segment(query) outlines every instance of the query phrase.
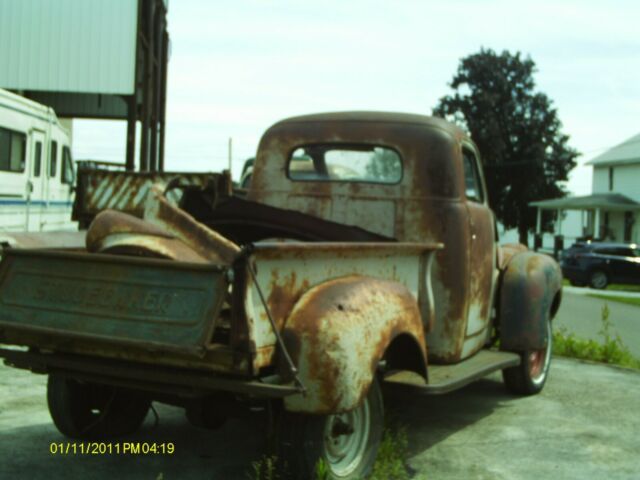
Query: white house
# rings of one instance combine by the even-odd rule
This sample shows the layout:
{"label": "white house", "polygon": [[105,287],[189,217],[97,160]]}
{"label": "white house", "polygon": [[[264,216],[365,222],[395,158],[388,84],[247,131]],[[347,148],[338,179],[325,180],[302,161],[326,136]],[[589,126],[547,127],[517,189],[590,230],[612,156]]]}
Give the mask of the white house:
{"label": "white house", "polygon": [[[540,233],[541,210],[555,210],[561,213],[568,210],[580,210],[581,217],[582,237],[600,240],[640,243],[640,133],[585,163],[593,166],[592,195],[535,201],[529,204],[538,208],[538,223],[536,232]],[[563,225],[559,221],[556,227],[556,233],[561,234]]]}

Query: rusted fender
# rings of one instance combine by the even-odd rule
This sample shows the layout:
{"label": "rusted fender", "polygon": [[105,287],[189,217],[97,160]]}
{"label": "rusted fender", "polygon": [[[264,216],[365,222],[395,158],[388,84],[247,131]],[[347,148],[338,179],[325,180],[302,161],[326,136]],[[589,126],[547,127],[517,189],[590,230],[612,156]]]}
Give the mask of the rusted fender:
{"label": "rusted fender", "polygon": [[156,184],[152,186],[147,196],[144,215],[144,220],[164,230],[177,238],[203,258],[217,264],[231,264],[241,252],[240,247],[228,239],[194,219],[191,215],[170,203],[165,196],[161,185]]}
{"label": "rusted fender", "polygon": [[562,275],[560,267],[552,257],[534,252],[527,251],[514,254],[501,276],[499,307],[500,345],[502,350],[521,351],[544,348],[548,341],[547,319],[554,317],[560,305],[562,284]]}
{"label": "rusted fender", "polygon": [[128,214],[111,210],[105,210],[97,215],[91,224],[86,234],[86,249],[90,252],[126,254],[140,256],[148,256],[164,258],[186,262],[199,263],[208,263],[208,259],[203,257],[184,243],[170,234],[165,230]]}
{"label": "rusted fender", "polygon": [[299,377],[306,389],[306,393],[285,398],[285,408],[290,411],[319,414],[326,414],[347,411],[356,407],[367,393],[380,361],[390,345],[401,339],[404,350],[413,350],[412,358],[420,361],[407,364],[402,366],[426,376],[426,350],[422,323],[417,302],[408,289],[396,282],[361,276],[353,275],[327,281],[308,290],[296,304],[288,318],[283,331],[284,341],[299,371]]}

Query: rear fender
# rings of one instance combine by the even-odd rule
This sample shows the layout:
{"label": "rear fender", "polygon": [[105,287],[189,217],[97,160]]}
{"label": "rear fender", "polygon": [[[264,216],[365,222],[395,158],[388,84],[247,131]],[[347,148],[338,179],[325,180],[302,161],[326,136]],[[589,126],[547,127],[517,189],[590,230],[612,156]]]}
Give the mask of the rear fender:
{"label": "rear fender", "polygon": [[548,340],[547,319],[552,318],[558,309],[561,296],[562,278],[560,267],[554,259],[546,255],[527,251],[515,254],[511,259],[502,274],[499,301],[499,318],[500,340],[501,349],[513,351],[524,351],[532,349],[543,349],[547,344]]}
{"label": "rear fender", "polygon": [[379,362],[394,339],[402,337],[403,342],[410,337],[420,353],[421,360],[419,365],[413,365],[413,369],[422,375],[426,375],[426,353],[423,326],[417,302],[409,290],[399,283],[362,276],[346,276],[319,284],[306,292],[297,303],[289,316],[283,331],[283,337],[294,362],[298,368],[300,378],[306,389],[306,394],[296,394],[285,399],[285,408],[290,411],[319,414],[326,414],[347,411],[356,407],[367,393],[376,372]]}

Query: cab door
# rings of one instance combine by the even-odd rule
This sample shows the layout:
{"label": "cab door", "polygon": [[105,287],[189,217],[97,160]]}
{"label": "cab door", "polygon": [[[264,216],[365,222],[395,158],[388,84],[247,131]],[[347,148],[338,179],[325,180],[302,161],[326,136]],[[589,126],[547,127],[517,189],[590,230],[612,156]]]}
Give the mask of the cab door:
{"label": "cab door", "polygon": [[465,343],[463,349],[463,356],[468,356],[484,346],[486,342],[493,302],[494,286],[497,280],[496,255],[495,222],[494,216],[488,205],[488,200],[477,153],[472,145],[463,145],[462,151],[465,186],[465,201],[469,224],[469,287],[469,303]]}

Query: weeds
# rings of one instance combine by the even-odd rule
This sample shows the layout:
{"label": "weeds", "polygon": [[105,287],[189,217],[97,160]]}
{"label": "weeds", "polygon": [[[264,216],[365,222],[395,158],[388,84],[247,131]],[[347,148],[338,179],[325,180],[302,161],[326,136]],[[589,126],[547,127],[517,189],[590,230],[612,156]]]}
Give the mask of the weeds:
{"label": "weeds", "polygon": [[315,480],[329,480],[329,468],[325,460],[321,458],[315,465]]}
{"label": "weeds", "polygon": [[[386,429],[378,451],[372,473],[367,480],[409,480],[410,476],[405,463],[408,453],[408,440],[405,428]],[[277,480],[283,478],[278,468],[277,457],[264,455],[258,460],[251,463],[251,471],[247,474],[248,480]],[[321,458],[315,466],[315,480],[330,480],[329,465]]]}
{"label": "weeds", "polygon": [[618,365],[633,368],[640,369],[640,360],[634,357],[627,348],[618,334],[613,335],[611,332],[611,323],[609,319],[609,309],[606,302],[602,309],[602,317],[601,315],[602,326],[599,332],[602,341],[580,339],[575,337],[573,333],[568,333],[567,329],[563,327],[557,330],[553,334],[553,353],[557,355]]}
{"label": "weeds", "polygon": [[251,467],[251,471],[248,475],[248,480],[277,480],[281,478],[278,472],[277,463],[277,457],[273,455],[269,456],[264,454],[259,460],[252,462]]}
{"label": "weeds", "polygon": [[408,439],[405,429],[400,427],[393,430],[386,430],[379,448],[376,460],[369,480],[407,480],[410,478],[406,463],[406,459],[408,455]]}

